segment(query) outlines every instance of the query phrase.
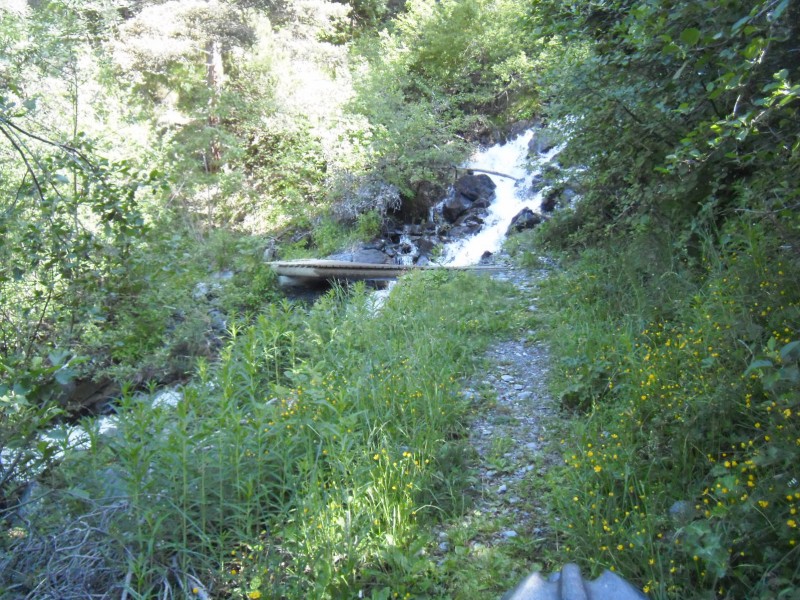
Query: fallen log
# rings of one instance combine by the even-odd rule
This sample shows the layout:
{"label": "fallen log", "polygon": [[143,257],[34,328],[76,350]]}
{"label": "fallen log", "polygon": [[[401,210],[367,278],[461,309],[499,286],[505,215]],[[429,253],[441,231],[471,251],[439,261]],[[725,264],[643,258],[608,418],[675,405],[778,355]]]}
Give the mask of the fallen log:
{"label": "fallen log", "polygon": [[453,166],[456,173],[460,170],[465,171],[469,174],[477,172],[506,178],[511,179],[515,181],[519,181],[519,179],[507,174],[495,171],[483,169],[467,167],[459,167]]}

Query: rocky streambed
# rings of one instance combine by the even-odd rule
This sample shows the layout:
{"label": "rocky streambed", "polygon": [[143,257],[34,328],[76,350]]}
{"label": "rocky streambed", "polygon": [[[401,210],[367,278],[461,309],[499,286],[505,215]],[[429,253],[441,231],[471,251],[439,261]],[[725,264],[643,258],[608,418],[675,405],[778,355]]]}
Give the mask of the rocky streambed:
{"label": "rocky streambed", "polygon": [[561,168],[557,161],[559,150],[552,133],[545,129],[534,128],[509,141],[481,150],[465,166],[455,169],[454,182],[442,199],[430,209],[427,219],[419,223],[388,222],[383,236],[352,249],[326,258],[376,264],[427,265],[433,263],[464,265],[471,264],[499,250],[505,237],[510,233],[532,228],[544,222],[555,211],[570,204],[578,195],[578,190],[569,181],[568,171]]}

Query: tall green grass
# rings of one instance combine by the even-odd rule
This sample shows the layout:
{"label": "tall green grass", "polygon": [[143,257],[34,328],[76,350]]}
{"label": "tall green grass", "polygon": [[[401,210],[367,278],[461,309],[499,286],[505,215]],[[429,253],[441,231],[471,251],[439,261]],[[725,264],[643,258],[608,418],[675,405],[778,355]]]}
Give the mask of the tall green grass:
{"label": "tall green grass", "polygon": [[238,598],[279,597],[396,597],[445,593],[433,573],[435,566],[421,551],[429,542],[429,525],[463,508],[463,486],[467,478],[461,448],[468,405],[459,394],[459,379],[471,371],[487,341],[517,325],[516,304],[508,302],[509,290],[487,278],[420,272],[404,278],[378,312],[365,288],[335,289],[308,310],[285,303],[272,306],[251,325],[232,330],[231,339],[217,364],[202,363],[176,409],[152,408],[140,398],[130,397],[123,403],[119,436],[112,442],[108,461],[124,476],[131,511],[118,524],[128,541],[131,577],[128,598],[150,598],[166,588]]}
{"label": "tall green grass", "polygon": [[610,567],[638,584],[653,598],[793,598],[800,583],[797,551],[800,496],[797,467],[800,457],[800,375],[797,368],[800,355],[800,266],[795,255],[756,224],[732,221],[726,230],[693,253],[680,253],[660,236],[639,236],[613,248],[597,248],[564,263],[567,268],[544,284],[542,305],[547,310],[548,336],[558,361],[552,384],[567,408],[576,411],[575,427],[564,456],[565,467],[551,474],[552,507],[561,518],[562,560],[575,560],[594,571]]}

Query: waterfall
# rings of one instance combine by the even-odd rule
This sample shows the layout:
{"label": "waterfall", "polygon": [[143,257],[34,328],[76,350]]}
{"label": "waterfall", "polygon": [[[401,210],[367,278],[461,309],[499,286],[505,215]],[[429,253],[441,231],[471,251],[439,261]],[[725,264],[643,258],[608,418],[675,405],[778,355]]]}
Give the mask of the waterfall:
{"label": "waterfall", "polygon": [[561,147],[554,148],[536,158],[532,170],[528,169],[529,144],[535,133],[532,129],[503,145],[497,144],[477,153],[462,167],[479,171],[492,171],[505,174],[512,178],[491,176],[496,186],[495,197],[490,206],[482,228],[479,232],[471,236],[448,243],[444,246],[441,263],[454,266],[465,266],[478,263],[482,255],[487,251],[493,253],[501,249],[508,228],[512,220],[525,206],[535,212],[539,210],[543,192],[531,193],[532,178],[540,172],[542,166],[548,162],[557,154]]}

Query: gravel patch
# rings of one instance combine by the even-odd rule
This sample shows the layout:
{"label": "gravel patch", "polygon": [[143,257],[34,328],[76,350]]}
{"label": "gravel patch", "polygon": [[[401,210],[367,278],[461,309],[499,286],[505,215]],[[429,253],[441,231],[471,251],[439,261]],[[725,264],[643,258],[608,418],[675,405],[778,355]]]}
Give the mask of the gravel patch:
{"label": "gravel patch", "polygon": [[[491,519],[496,525],[496,530],[489,538],[479,540],[485,545],[528,541],[548,535],[550,518],[540,494],[534,493],[536,485],[535,479],[543,476],[548,468],[560,460],[560,455],[554,450],[561,421],[557,404],[549,392],[546,382],[551,364],[547,346],[542,341],[531,341],[533,332],[524,332],[516,339],[499,341],[486,352],[487,369],[465,384],[463,394],[474,401],[476,414],[469,427],[469,442],[478,455],[477,479],[469,493],[475,497],[471,514]],[[493,274],[496,279],[509,281],[524,293],[534,296],[536,281],[546,276],[547,270],[536,271],[511,269]],[[492,259],[492,264],[508,265],[508,257],[501,256]],[[529,310],[537,310],[532,304]]]}

